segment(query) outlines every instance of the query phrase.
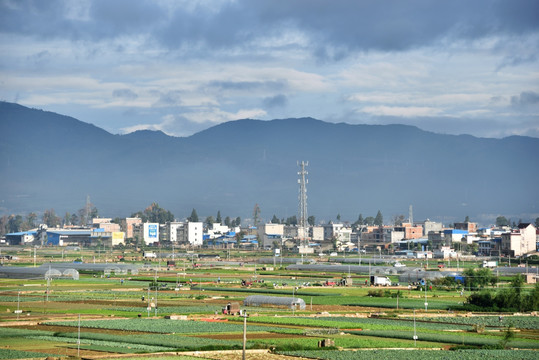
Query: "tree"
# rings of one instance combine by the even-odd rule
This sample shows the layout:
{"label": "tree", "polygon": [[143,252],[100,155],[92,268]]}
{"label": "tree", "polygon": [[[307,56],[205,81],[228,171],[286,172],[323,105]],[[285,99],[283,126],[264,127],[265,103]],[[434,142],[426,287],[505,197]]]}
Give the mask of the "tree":
{"label": "tree", "polygon": [[503,226],[508,226],[509,224],[509,223],[508,219],[503,216],[498,216],[496,219],[496,226],[500,227]]}
{"label": "tree", "polygon": [[63,220],[65,226],[66,225],[71,225],[71,216],[69,212],[66,212]]}
{"label": "tree", "polygon": [[217,215],[215,221],[217,223],[221,224],[222,222],[222,220],[220,210],[218,210]]}
{"label": "tree", "polygon": [[71,218],[70,223],[73,225],[79,224],[79,218],[75,213],[71,215]]}
{"label": "tree", "polygon": [[163,223],[174,221],[174,215],[169,211],[162,208],[156,203],[152,203],[151,205],[147,207],[144,211],[140,211],[131,215],[131,217],[137,217],[141,218],[142,222]]}
{"label": "tree", "polygon": [[286,223],[286,225],[297,225],[298,223],[296,215],[294,215],[292,216],[287,218]]}
{"label": "tree", "polygon": [[7,215],[3,215],[5,216],[0,217],[0,235],[5,235],[8,231],[8,225],[9,219]]}
{"label": "tree", "polygon": [[44,223],[49,227],[55,227],[60,224],[60,219],[55,213],[54,209],[49,209],[45,211],[43,215],[43,223]]}
{"label": "tree", "polygon": [[279,224],[280,222],[280,221],[276,216],[274,213],[272,220],[271,221],[272,224]]}
{"label": "tree", "polygon": [[12,233],[21,231],[23,223],[23,219],[21,215],[11,215],[9,216],[8,227],[8,231]]}
{"label": "tree", "polygon": [[35,227],[36,227],[36,225],[35,223],[37,219],[37,214],[34,212],[30,212],[27,216],[26,221],[28,225],[28,228],[31,229]]}
{"label": "tree", "polygon": [[314,226],[315,224],[315,216],[312,215],[308,217],[307,221],[309,225]]}
{"label": "tree", "polygon": [[367,217],[366,217],[364,221],[364,224],[369,226],[373,226],[375,221],[375,218],[371,216]]}
{"label": "tree", "polygon": [[235,220],[234,226],[241,226],[241,218],[238,216]]}
{"label": "tree", "polygon": [[473,290],[477,290],[484,287],[488,285],[496,284],[497,280],[490,269],[486,268],[477,269],[469,268],[463,272],[465,279],[465,284],[468,289]]}
{"label": "tree", "polygon": [[374,220],[374,225],[381,226],[383,225],[383,217],[380,210],[378,210],[378,212]]}
{"label": "tree", "polygon": [[336,219],[339,223],[341,220],[341,216],[339,212],[336,217]]}
{"label": "tree", "polygon": [[469,216],[466,216],[464,220],[465,224],[466,223],[470,222],[470,220]]}
{"label": "tree", "polygon": [[196,209],[193,208],[192,212],[190,216],[189,218],[188,216],[188,221],[191,222],[198,222],[199,220],[198,213],[197,215]]}
{"label": "tree", "polygon": [[213,215],[212,217],[211,215],[207,217],[205,222],[206,222],[207,227],[214,225],[212,224],[216,222],[213,217]]}
{"label": "tree", "polygon": [[94,206],[93,206],[90,211],[90,219],[97,218],[99,216],[98,213],[98,209]]}
{"label": "tree", "polygon": [[232,226],[231,225],[231,218],[228,216],[226,216],[224,222],[224,224],[228,227]]}
{"label": "tree", "polygon": [[402,226],[402,225],[405,220],[405,216],[401,214],[402,215],[395,216],[393,220],[394,227],[395,226]]}
{"label": "tree", "polygon": [[535,224],[536,228],[539,228],[539,218],[538,216],[535,220]]}

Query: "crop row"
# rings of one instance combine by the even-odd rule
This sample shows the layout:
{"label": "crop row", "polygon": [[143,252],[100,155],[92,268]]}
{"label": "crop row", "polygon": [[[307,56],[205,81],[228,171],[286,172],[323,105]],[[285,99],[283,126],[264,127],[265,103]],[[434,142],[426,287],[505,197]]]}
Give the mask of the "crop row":
{"label": "crop row", "polygon": [[[161,333],[181,333],[185,334],[206,333],[240,332],[243,331],[243,326],[239,324],[217,322],[211,323],[211,327],[208,322],[198,321],[178,321],[163,319],[152,319],[136,318],[134,319],[95,320],[89,320],[81,322],[81,327],[88,328],[109,329]],[[48,322],[49,325],[70,326],[77,326],[77,321],[65,321],[61,322]],[[274,328],[250,325],[250,331],[263,331],[274,330]]]}
{"label": "crop row", "polygon": [[13,359],[34,358],[45,358],[49,356],[54,356],[54,354],[41,353],[24,351],[15,350],[7,349],[0,348],[0,359]]}
{"label": "crop row", "polygon": [[427,321],[440,322],[452,324],[478,325],[500,327],[510,326],[521,329],[528,329],[539,330],[539,317],[533,316],[503,316],[501,322],[499,316],[475,316],[473,317],[440,317],[427,319],[429,320]]}
{"label": "crop row", "polygon": [[[373,318],[364,318],[342,317],[320,317],[319,320],[330,321],[339,321],[353,323],[360,323],[355,327],[369,328],[373,328],[369,325],[387,325],[394,329],[397,327],[401,327],[412,328],[414,324],[412,318],[403,319]],[[433,330],[472,330],[472,325],[456,324],[448,324],[433,322],[416,321],[416,329],[420,330],[424,329]]]}
{"label": "crop row", "polygon": [[[131,342],[127,343],[122,340],[120,341],[112,341],[102,340],[86,339],[83,337],[81,337],[81,345],[94,345],[113,348],[119,348],[132,349],[141,352],[150,352],[171,351],[175,349],[175,347],[166,347],[153,345],[149,345]],[[56,336],[32,336],[27,339],[45,340],[50,341],[57,341],[69,343],[77,343],[78,339],[74,337]]]}
{"label": "crop row", "polygon": [[363,360],[377,360],[388,359],[411,360],[429,360],[438,358],[442,358],[446,360],[474,360],[478,359],[501,360],[511,359],[532,360],[538,359],[536,351],[522,350],[469,350],[447,351],[418,350],[412,351],[386,350],[371,350],[349,351],[305,350],[303,351],[287,351],[281,353],[285,355],[326,360],[354,360],[360,358]]}
{"label": "crop row", "polygon": [[309,327],[334,328],[345,329],[355,329],[359,328],[363,329],[384,330],[392,330],[396,329],[405,330],[409,330],[413,327],[413,323],[403,321],[395,324],[390,321],[377,321],[373,319],[365,319],[367,318],[358,319],[342,317],[332,318],[318,318],[296,317],[277,317],[261,316],[252,318],[248,321],[253,322],[280,325],[287,325]]}
{"label": "crop row", "polygon": [[[453,344],[458,344],[476,346],[495,346],[499,345],[502,339],[502,336],[481,335],[476,335],[468,333],[466,334],[463,333],[459,334],[436,332],[422,332],[417,334],[419,340]],[[410,331],[394,330],[369,330],[367,331],[347,331],[347,333],[363,336],[373,336],[389,338],[411,339],[414,333]],[[523,349],[539,349],[539,344],[537,341],[525,339],[517,339],[509,342],[507,346]]]}
{"label": "crop row", "polygon": [[[157,336],[146,334],[138,334],[118,335],[99,333],[85,332],[81,332],[81,339],[93,341],[104,341],[118,343],[165,347],[177,349],[185,349],[189,350],[198,349],[211,346],[225,348],[235,346],[239,341],[224,340],[207,338],[176,335]],[[75,331],[71,333],[57,333],[54,335],[63,338],[77,339],[78,335]]]}

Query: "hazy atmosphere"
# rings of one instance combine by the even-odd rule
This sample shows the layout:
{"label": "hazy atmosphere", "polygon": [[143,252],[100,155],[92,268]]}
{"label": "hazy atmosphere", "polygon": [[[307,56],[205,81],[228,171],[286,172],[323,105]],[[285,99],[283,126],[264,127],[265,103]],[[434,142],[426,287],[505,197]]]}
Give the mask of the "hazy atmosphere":
{"label": "hazy atmosphere", "polygon": [[1,0],[0,8],[0,99],[69,115],[118,135],[141,129],[161,130],[169,135],[187,136],[220,123],[241,118],[269,119],[311,116],[328,122],[358,124],[409,124],[431,131],[450,134],[470,134],[482,137],[502,137],[516,134],[539,137],[539,73],[537,56],[539,43],[539,2],[535,1],[219,1],[19,1]]}

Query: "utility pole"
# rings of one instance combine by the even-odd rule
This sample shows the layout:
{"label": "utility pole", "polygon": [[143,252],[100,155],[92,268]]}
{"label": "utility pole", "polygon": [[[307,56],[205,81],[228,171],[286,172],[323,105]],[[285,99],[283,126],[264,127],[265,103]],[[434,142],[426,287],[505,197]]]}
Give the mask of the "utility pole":
{"label": "utility pole", "polygon": [[242,359],[245,360],[246,358],[246,338],[247,340],[246,333],[246,325],[247,313],[245,310],[243,315],[244,319],[243,334],[243,344]]}

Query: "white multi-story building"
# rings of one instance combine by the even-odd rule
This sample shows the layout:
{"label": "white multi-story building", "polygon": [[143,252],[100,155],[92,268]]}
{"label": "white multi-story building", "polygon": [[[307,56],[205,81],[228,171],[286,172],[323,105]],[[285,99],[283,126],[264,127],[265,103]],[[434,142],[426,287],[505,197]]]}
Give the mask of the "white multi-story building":
{"label": "white multi-story building", "polygon": [[513,257],[520,256],[536,250],[536,229],[534,225],[529,223],[520,223],[517,229],[507,233],[502,234],[501,247],[502,254]]}
{"label": "white multi-story building", "polygon": [[159,242],[159,223],[144,223],[143,226],[143,235],[144,243],[147,245],[151,245],[157,242]]}
{"label": "white multi-story building", "polygon": [[178,233],[182,234],[180,230],[186,225],[182,222],[170,222],[168,223],[167,224],[167,230],[169,234],[169,238],[170,242],[174,243],[178,243]]}

